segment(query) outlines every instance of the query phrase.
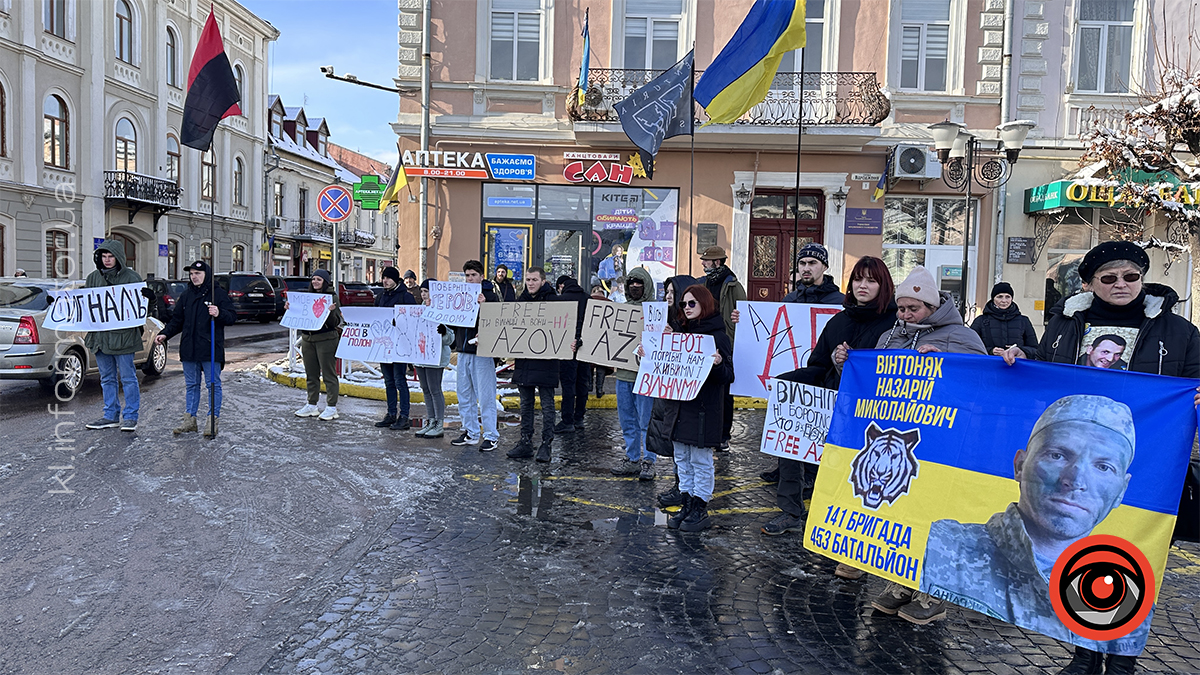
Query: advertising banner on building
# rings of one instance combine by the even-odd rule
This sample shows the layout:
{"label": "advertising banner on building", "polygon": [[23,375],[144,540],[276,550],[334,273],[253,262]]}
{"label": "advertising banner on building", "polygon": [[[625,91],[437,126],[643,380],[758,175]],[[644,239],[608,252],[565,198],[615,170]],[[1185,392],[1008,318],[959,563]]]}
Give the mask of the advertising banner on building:
{"label": "advertising banner on building", "polygon": [[105,331],[144,326],[147,315],[148,300],[142,295],[145,282],[88,288],[57,290],[53,292],[54,301],[47,310],[41,327],[48,330],[75,331]]}
{"label": "advertising banner on building", "polygon": [[766,386],[770,378],[807,365],[808,358],[822,331],[831,317],[841,311],[841,306],[791,303],[752,302],[742,301],[736,304],[740,315],[736,339],[734,343],[733,362],[735,370],[739,375],[731,386],[731,394],[760,398],[769,398]]}
{"label": "advertising banner on building", "polygon": [[479,307],[478,337],[477,352],[479,356],[507,358],[548,359],[570,359],[573,353],[571,348],[574,340],[578,308],[577,302],[545,302],[485,303]]}
{"label": "advertising banner on building", "polygon": [[592,216],[592,228],[596,240],[592,255],[596,277],[607,291],[617,287],[629,268],[644,267],[659,286],[675,273],[675,242],[678,213],[678,190],[646,188],[596,188],[593,193]]}
{"label": "advertising banner on building", "polygon": [[991,356],[855,350],[846,361],[807,521],[805,548],[977,612],[1092,650],[1127,655],[1139,654],[1145,645],[1196,430],[1195,381],[1153,375],[1021,360],[1013,367]]}

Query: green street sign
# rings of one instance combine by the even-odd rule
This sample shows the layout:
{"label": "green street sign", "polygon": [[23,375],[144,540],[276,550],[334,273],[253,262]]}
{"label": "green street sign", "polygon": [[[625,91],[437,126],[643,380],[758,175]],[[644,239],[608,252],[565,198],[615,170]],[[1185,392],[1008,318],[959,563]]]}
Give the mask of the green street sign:
{"label": "green street sign", "polygon": [[366,175],[361,177],[360,181],[352,185],[354,201],[359,202],[362,209],[369,210],[378,210],[380,201],[387,185],[380,176],[372,175]]}

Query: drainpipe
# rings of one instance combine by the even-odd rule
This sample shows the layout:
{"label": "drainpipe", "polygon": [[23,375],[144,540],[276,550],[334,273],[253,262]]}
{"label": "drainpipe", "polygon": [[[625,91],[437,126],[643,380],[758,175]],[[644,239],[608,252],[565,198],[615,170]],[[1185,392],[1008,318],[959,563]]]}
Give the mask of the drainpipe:
{"label": "drainpipe", "polygon": [[[424,0],[423,4],[422,61],[421,81],[422,109],[422,121],[420,133],[420,149],[427,154],[429,149],[431,82],[431,63],[430,44],[431,22],[431,0]],[[428,245],[428,179],[422,175],[420,180],[419,201],[419,274],[421,279],[428,279],[427,249]]]}
{"label": "drainpipe", "polygon": [[[1013,27],[1013,17],[1014,13],[1013,0],[1005,0],[1004,11],[1004,26],[1000,101],[1001,117],[1000,122],[1003,124],[1010,121]],[[993,283],[1001,280],[1005,259],[1005,227],[1007,188],[1004,188],[996,206],[996,227],[993,264]]]}

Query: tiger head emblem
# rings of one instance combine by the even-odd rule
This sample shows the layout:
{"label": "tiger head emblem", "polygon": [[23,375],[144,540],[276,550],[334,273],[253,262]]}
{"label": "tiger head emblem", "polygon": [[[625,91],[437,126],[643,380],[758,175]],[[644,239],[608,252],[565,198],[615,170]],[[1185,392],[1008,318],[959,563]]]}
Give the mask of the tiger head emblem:
{"label": "tiger head emblem", "polygon": [[919,464],[913,452],[920,441],[920,430],[916,429],[902,432],[894,428],[883,430],[872,421],[865,432],[866,444],[855,456],[851,463],[850,481],[855,495],[859,497],[866,508],[876,509],[886,501],[890,506],[902,495],[907,493],[912,480],[918,476]]}

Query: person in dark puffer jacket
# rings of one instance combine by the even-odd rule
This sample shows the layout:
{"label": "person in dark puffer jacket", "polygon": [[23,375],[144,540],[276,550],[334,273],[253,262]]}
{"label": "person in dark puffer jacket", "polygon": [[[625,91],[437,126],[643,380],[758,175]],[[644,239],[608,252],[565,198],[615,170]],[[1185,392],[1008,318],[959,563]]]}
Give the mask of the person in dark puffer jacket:
{"label": "person in dark puffer jacket", "polygon": [[[534,401],[535,389],[539,396],[542,413],[542,427],[541,442],[536,455],[536,461],[544,463],[551,461],[551,447],[554,436],[555,414],[554,390],[558,384],[560,360],[517,358],[511,383],[519,388],[521,411],[521,438],[518,444],[506,453],[511,459],[525,459],[534,455],[532,444],[534,429]],[[544,269],[532,267],[526,271],[524,291],[517,297],[517,302],[541,302],[555,300],[557,296],[552,286],[546,281]]]}
{"label": "person in dark puffer jacket", "polygon": [[[1170,311],[1179,301],[1177,293],[1165,285],[1143,282],[1151,263],[1145,250],[1131,242],[1111,241],[1099,244],[1087,253],[1079,267],[1084,292],[1063,299],[1051,310],[1049,323],[1033,358],[1056,363],[1076,364],[1085,351],[1087,338],[1103,331],[1133,332],[1133,344],[1121,358],[1131,371],[1194,379],[1200,378],[1200,331],[1186,319]],[[1079,675],[1102,672],[1113,674],[1134,673],[1136,666],[1136,655],[1104,654],[1075,645],[1073,659],[1058,675]],[[1028,356],[1017,346],[1001,353],[1009,365]],[[1200,406],[1200,393],[1194,402]]]}
{"label": "person in dark puffer jacket", "polygon": [[[686,289],[694,284],[703,283],[702,279],[698,279],[687,275],[677,275],[666,279],[664,286],[664,300],[667,305],[667,323],[671,330],[680,331],[680,321],[684,316],[679,308],[678,300]],[[654,429],[650,428],[647,433],[647,450],[661,457],[666,456],[673,457],[673,447],[669,435],[665,437],[657,436],[653,438],[649,435]],[[667,491],[658,495],[657,502],[661,508],[681,506],[683,502],[679,487],[678,469],[674,473],[673,486]],[[654,418],[654,410],[665,404],[661,399],[654,399],[650,418]],[[652,442],[658,450],[649,449]]]}
{"label": "person in dark puffer jacket", "polygon": [[[410,415],[410,394],[406,377],[409,363],[379,363],[383,377],[387,409],[385,416],[380,421],[375,423],[376,427],[394,430],[407,430],[411,428]],[[384,289],[375,300],[375,307],[392,307],[400,305],[413,305],[417,303],[415,298],[405,284],[401,283],[401,275],[397,268],[388,265],[382,272],[382,284]]]}
{"label": "person in dark puffer jacket", "polygon": [[[589,381],[588,374],[589,364],[573,358],[559,361],[560,367],[560,384],[562,388],[560,422],[554,428],[555,433],[571,434],[583,429],[583,419],[586,408]],[[555,282],[559,301],[572,301],[578,304],[576,328],[574,339],[577,347],[580,338],[584,320],[586,315],[589,296],[573,277],[562,275]]]}
{"label": "person in dark puffer jacket", "polygon": [[680,511],[668,520],[668,527],[688,532],[701,531],[711,526],[707,503],[712,499],[714,484],[713,450],[723,433],[724,391],[734,379],[732,359],[732,342],[726,333],[724,319],[713,296],[704,286],[698,284],[687,288],[680,300],[684,316],[680,323],[680,333],[712,335],[717,349],[711,371],[694,399],[689,401],[664,400],[652,413],[651,427],[658,429],[651,432],[671,438],[683,503]]}
{"label": "person in dark puffer jacket", "polygon": [[1013,288],[1006,282],[999,282],[992,288],[991,297],[982,314],[973,321],[970,328],[980,335],[988,354],[998,355],[1014,345],[1020,347],[1026,358],[1032,358],[1037,350],[1038,341],[1033,326],[1028,317],[1024,316],[1013,299]]}

